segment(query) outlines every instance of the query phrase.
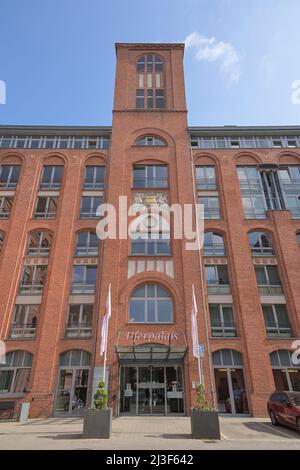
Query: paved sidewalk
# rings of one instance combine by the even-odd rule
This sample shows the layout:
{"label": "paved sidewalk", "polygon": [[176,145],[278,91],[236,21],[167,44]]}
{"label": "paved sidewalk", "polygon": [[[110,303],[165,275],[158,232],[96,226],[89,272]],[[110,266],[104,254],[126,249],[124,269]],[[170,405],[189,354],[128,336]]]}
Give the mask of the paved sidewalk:
{"label": "paved sidewalk", "polygon": [[236,418],[220,417],[222,437],[221,441],[208,442],[190,439],[190,419],[185,417],[150,417],[121,417],[113,419],[113,434],[111,440],[100,440],[82,439],[83,420],[78,418],[54,418],[30,420],[24,424],[13,422],[0,422],[0,449],[104,449],[113,450],[118,449],[123,450],[138,449],[155,450],[164,449],[168,450],[230,449],[295,449],[300,450],[300,434],[295,431],[282,427],[273,427],[268,419],[260,418]]}

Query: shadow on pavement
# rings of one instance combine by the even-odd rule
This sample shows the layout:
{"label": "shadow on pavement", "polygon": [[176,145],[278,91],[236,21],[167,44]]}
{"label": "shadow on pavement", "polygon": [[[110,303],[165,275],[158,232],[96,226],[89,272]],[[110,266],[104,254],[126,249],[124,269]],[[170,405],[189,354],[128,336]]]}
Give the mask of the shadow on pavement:
{"label": "shadow on pavement", "polygon": [[60,434],[44,436],[37,436],[37,438],[47,439],[60,440],[70,440],[79,439],[83,439],[83,434],[81,433],[74,434],[72,433],[64,433]]}
{"label": "shadow on pavement", "polygon": [[275,427],[270,423],[262,422],[254,422],[250,423],[248,422],[244,422],[243,425],[250,430],[262,433],[267,433],[278,436],[282,438],[291,439],[296,439],[300,440],[300,436],[298,432],[292,429],[281,426]]}

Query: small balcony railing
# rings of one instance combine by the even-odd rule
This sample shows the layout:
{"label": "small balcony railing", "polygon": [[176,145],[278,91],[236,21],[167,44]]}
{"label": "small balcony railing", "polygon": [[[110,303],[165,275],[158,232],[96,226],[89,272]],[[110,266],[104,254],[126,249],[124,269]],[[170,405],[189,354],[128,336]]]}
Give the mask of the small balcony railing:
{"label": "small balcony railing", "polygon": [[56,216],[56,212],[35,212],[35,218],[38,219],[54,219]]}
{"label": "small balcony railing", "polygon": [[133,183],[133,189],[143,189],[168,188],[168,178],[164,177],[158,177],[154,178],[134,178]]}
{"label": "small balcony railing", "polygon": [[72,293],[75,294],[91,294],[95,293],[95,284],[77,283],[72,283],[71,290]]}
{"label": "small balcony railing", "polygon": [[204,247],[204,256],[211,257],[222,257],[226,256],[225,250],[223,244],[205,244]]}
{"label": "small balcony railing", "polygon": [[37,327],[36,323],[32,324],[28,324],[12,323],[10,333],[10,337],[11,339],[24,338],[34,338],[36,334],[36,331]]}
{"label": "small balcony railing", "polygon": [[81,210],[80,213],[80,218],[85,219],[94,218],[98,218],[97,213],[97,209],[92,209],[94,210],[85,211]]}
{"label": "small balcony railing", "polygon": [[283,325],[277,325],[273,324],[275,325],[267,325],[266,328],[266,333],[268,338],[290,338],[293,336],[291,327],[289,324]]}
{"label": "small balcony railing", "polygon": [[220,322],[220,323],[211,325],[211,333],[212,337],[236,337],[237,335],[237,331],[235,323],[224,323]]}
{"label": "small balcony railing", "polygon": [[104,181],[100,182],[94,181],[85,181],[83,187],[84,190],[104,190]]}
{"label": "small balcony railing", "polygon": [[215,180],[209,181],[205,179],[197,179],[197,190],[199,191],[204,190],[209,191],[213,191],[217,189],[216,181]]}
{"label": "small balcony railing", "polygon": [[98,256],[98,247],[76,247],[76,251],[75,255],[78,256]]}
{"label": "small balcony railing", "polygon": [[68,324],[66,328],[65,336],[68,338],[87,338],[91,337],[92,333],[92,324],[90,323],[76,323],[72,324]]}
{"label": "small balcony railing", "polygon": [[260,294],[265,295],[281,295],[283,294],[283,290],[281,285],[258,285],[258,287]]}
{"label": "small balcony railing", "polygon": [[18,182],[6,181],[0,181],[0,189],[12,189],[10,190],[16,189]]}
{"label": "small balcony railing", "polygon": [[220,284],[216,284],[212,285],[210,284],[208,285],[207,286],[207,292],[210,294],[230,294],[231,292],[231,290],[230,285],[224,284],[225,285]]}
{"label": "small balcony railing", "polygon": [[30,256],[37,256],[48,257],[50,252],[50,247],[29,247],[28,250],[27,255]]}
{"label": "small balcony railing", "polygon": [[44,284],[40,284],[40,283],[33,284],[21,283],[19,291],[20,291],[20,294],[31,295],[39,295],[42,293],[44,286]]}
{"label": "small balcony railing", "polygon": [[54,190],[56,191],[60,190],[61,186],[61,182],[55,182],[51,181],[49,182],[41,182],[40,185],[40,189],[43,190]]}

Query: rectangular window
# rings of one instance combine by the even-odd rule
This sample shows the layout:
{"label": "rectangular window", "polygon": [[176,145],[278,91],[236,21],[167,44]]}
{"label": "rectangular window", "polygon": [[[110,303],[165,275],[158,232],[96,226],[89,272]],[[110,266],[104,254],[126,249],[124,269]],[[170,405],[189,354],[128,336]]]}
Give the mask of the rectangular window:
{"label": "rectangular window", "polygon": [[289,166],[284,169],[279,169],[278,173],[279,177],[280,184],[285,199],[286,207],[291,212],[292,218],[296,219],[300,219],[300,166]]}
{"label": "rectangular window", "polygon": [[38,265],[32,266],[26,265],[24,268],[23,274],[20,285],[20,294],[28,294],[39,295],[42,293],[45,283],[47,268],[47,266],[42,266]]}
{"label": "rectangular window", "polygon": [[84,189],[89,190],[100,190],[104,189],[105,175],[105,166],[101,165],[103,166],[97,165],[99,166],[86,166],[85,171],[84,185]]}
{"label": "rectangular window", "polygon": [[231,292],[228,273],[227,265],[206,265],[205,268],[206,281],[207,291],[210,294],[227,294]]}
{"label": "rectangular window", "polygon": [[263,312],[266,331],[268,337],[281,337],[288,338],[292,337],[292,332],[285,304],[275,304],[273,305],[262,305]]}
{"label": "rectangular window", "polygon": [[234,320],[233,310],[231,305],[213,304],[209,305],[211,324],[211,333],[212,337],[236,337],[237,333],[236,326]]}
{"label": "rectangular window", "polygon": [[136,92],[136,108],[139,109],[143,109],[145,107],[144,100],[144,89],[137,89]]}
{"label": "rectangular window", "polygon": [[60,166],[44,166],[40,185],[40,189],[46,189],[59,190],[61,186],[62,179],[64,170],[64,168],[61,164]]}
{"label": "rectangular window", "polygon": [[199,196],[198,199],[198,203],[204,205],[204,219],[220,219],[220,217],[219,198],[216,196]]}
{"label": "rectangular window", "polygon": [[8,219],[12,208],[13,201],[13,197],[9,196],[4,196],[0,197],[0,219]]}
{"label": "rectangular window", "polygon": [[169,256],[171,253],[170,245],[169,234],[156,233],[158,234],[144,234],[142,237],[142,234],[139,234],[138,238],[132,239],[131,242],[131,255],[159,256]]}
{"label": "rectangular window", "polygon": [[151,188],[168,188],[168,169],[166,165],[144,165],[146,166],[139,165],[135,165],[133,169],[133,189],[140,188],[138,189]]}
{"label": "rectangular window", "polygon": [[217,189],[216,180],[215,167],[213,166],[196,166],[196,171],[197,189],[200,190],[215,190]]}
{"label": "rectangular window", "polygon": [[10,338],[13,339],[23,338],[24,339],[30,338],[34,338],[36,334],[36,330],[39,316],[40,305],[29,305],[16,305],[10,332]]}
{"label": "rectangular window", "polygon": [[92,304],[91,304],[73,304],[69,306],[68,320],[66,330],[66,337],[69,338],[79,337],[80,338],[87,338],[91,337],[92,333],[93,306]]}
{"label": "rectangular window", "polygon": [[76,252],[76,256],[97,256],[98,252],[99,240],[95,232],[85,231],[78,233],[77,237]]}
{"label": "rectangular window", "polygon": [[156,89],[156,93],[155,106],[157,109],[161,109],[164,108],[164,90],[162,89]]}
{"label": "rectangular window", "polygon": [[94,294],[96,287],[96,281],[97,267],[88,265],[77,265],[73,266],[72,285],[71,290],[73,294]]}
{"label": "rectangular window", "polygon": [[81,200],[80,218],[85,219],[93,218],[97,218],[97,211],[98,207],[102,204],[103,200],[103,196],[83,196]]}
{"label": "rectangular window", "polygon": [[266,205],[263,188],[261,182],[260,175],[255,166],[249,166],[247,167],[238,167],[237,170],[239,179],[245,218],[250,218],[261,219],[266,218]]}
{"label": "rectangular window", "polygon": [[15,189],[17,186],[19,178],[21,168],[20,166],[12,165],[2,165],[0,168],[0,190],[1,188],[8,189]]}
{"label": "rectangular window", "polygon": [[54,197],[50,196],[46,197],[39,196],[37,200],[36,208],[34,217],[37,219],[52,219],[56,217],[58,202],[58,197]]}
{"label": "rectangular window", "polygon": [[260,294],[265,295],[282,295],[283,293],[278,271],[277,266],[255,266],[255,271],[257,282],[258,287]]}
{"label": "rectangular window", "polygon": [[148,89],[147,92],[147,109],[152,109],[153,107],[153,91],[152,89]]}

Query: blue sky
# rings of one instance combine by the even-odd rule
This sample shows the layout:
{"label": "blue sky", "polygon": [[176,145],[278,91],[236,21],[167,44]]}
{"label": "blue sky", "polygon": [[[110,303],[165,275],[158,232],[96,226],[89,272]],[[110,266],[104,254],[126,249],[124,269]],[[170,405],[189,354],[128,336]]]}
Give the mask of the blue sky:
{"label": "blue sky", "polygon": [[182,42],[189,36],[189,45],[185,54],[185,78],[189,121],[189,125],[263,125],[300,124],[300,105],[291,104],[292,82],[300,79],[300,0],[154,0],[150,1],[136,0],[0,0],[0,79],[6,83],[6,105],[0,105],[0,124],[71,125],[110,125],[113,99],[115,64],[114,42]]}

